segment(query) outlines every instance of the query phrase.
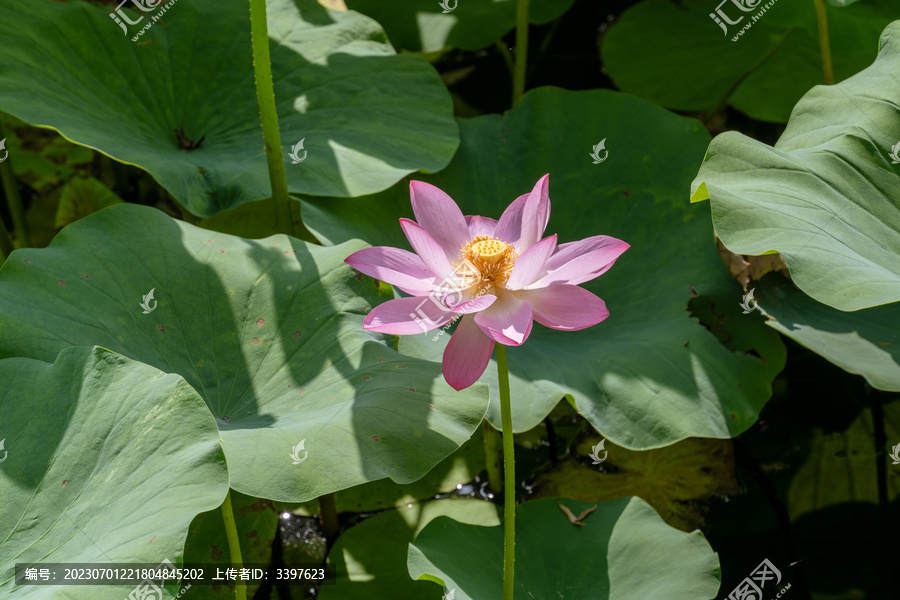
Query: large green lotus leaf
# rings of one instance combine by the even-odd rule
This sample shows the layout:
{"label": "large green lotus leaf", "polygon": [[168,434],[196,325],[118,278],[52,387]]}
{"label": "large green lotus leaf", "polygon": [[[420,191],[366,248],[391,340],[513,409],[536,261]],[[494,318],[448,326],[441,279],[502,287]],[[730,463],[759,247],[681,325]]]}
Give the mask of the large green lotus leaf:
{"label": "large green lotus leaf", "polygon": [[[690,111],[709,111],[728,103],[755,119],[786,123],[794,105],[813,86],[824,83],[820,54],[817,19],[813,0],[778,0],[761,15],[765,2],[761,0],[685,0],[646,0],[625,11],[604,37],[602,51],[603,64],[619,88],[675,110]],[[845,8],[827,7],[830,44],[836,81],[840,81],[866,67],[875,57],[879,33],[899,14],[894,0],[868,0]],[[710,17],[719,7],[728,19],[739,23],[727,26],[727,33]],[[737,8],[738,3],[756,8],[748,13]],[[748,29],[732,42],[740,30],[749,25]]]}
{"label": "large green lotus leaf", "polygon": [[319,600],[369,600],[373,598],[389,598],[399,600],[440,600],[443,595],[440,588],[428,582],[415,581],[410,578],[407,563],[409,544],[424,527],[437,517],[451,518],[455,522],[487,527],[499,525],[497,506],[491,503],[477,500],[446,499],[428,502],[386,511],[365,520],[343,533],[332,548],[328,560],[337,570],[336,584],[320,587]]}
{"label": "large green lotus leaf", "polygon": [[706,512],[705,501],[712,496],[736,495],[739,491],[734,471],[734,456],[731,440],[689,439],[664,448],[637,452],[628,450],[606,441],[603,450],[598,450],[600,458],[607,458],[597,466],[587,459],[602,438],[581,442],[576,454],[582,458],[581,462],[571,459],[555,464],[550,471],[538,475],[534,485],[537,498],[562,496],[588,502],[607,501],[630,496],[638,496],[648,502],[667,523],[684,531],[690,531],[702,527]]}
{"label": "large green lotus leaf", "polygon": [[[117,160],[144,168],[192,213],[204,217],[271,194],[254,82],[248,3],[240,0],[194,0],[176,3],[134,43],[132,39],[159,11],[145,13],[124,7],[121,12],[132,21],[142,18],[127,33],[109,15],[111,9],[78,2],[60,3],[0,0],[0,108],[30,123],[59,130],[66,138],[99,150]],[[284,155],[290,191],[328,195],[351,196],[383,190],[411,171],[436,171],[446,165],[458,145],[457,129],[452,120],[452,102],[437,73],[420,56],[395,55],[377,23],[357,13],[329,11],[313,0],[268,0],[268,17],[274,81],[284,150],[304,140],[297,165]],[[203,142],[194,150],[181,149],[174,130],[182,130],[188,140]]]}
{"label": "large green lotus leaf", "polygon": [[[777,335],[761,327],[734,347],[726,347],[687,311],[693,288],[701,295],[728,293],[739,300],[740,291],[717,256],[707,207],[686,203],[686,192],[710,138],[700,124],[624,94],[604,90],[575,92],[543,87],[530,91],[505,117],[489,116],[460,121],[463,142],[448,169],[424,179],[448,192],[466,213],[499,218],[505,207],[549,171],[552,208],[547,234],[557,233],[561,243],[606,233],[632,245],[609,272],[584,286],[605,300],[611,316],[599,325],[577,332],[559,332],[536,324],[524,346],[508,348],[512,390],[514,431],[527,431],[539,423],[567,393],[572,395],[580,413],[608,438],[627,449],[658,448],[689,437],[733,437],[751,425],[770,394],[770,384],[784,364],[784,349]],[[335,243],[354,235],[374,244],[408,248],[396,218],[412,215],[405,181],[385,193],[359,200],[309,199],[304,208],[307,221],[323,238]],[[400,351],[438,361],[449,336],[430,333],[400,338]],[[482,379],[491,385],[493,399],[487,416],[497,429],[501,426],[495,363],[490,363]],[[589,152],[603,138],[609,154],[604,162],[594,165]]]}
{"label": "large green lotus leaf", "polygon": [[[272,557],[272,545],[278,526],[278,515],[271,501],[247,496],[233,491],[231,498],[243,563],[268,564]],[[232,560],[224,526],[222,509],[217,509],[197,515],[191,524],[184,552],[184,563],[204,563],[214,568],[226,569],[232,566]],[[191,600],[231,600],[235,598],[235,586],[225,582],[218,582],[212,585],[193,586],[190,596]],[[247,585],[248,597],[252,598],[260,586],[260,580],[255,580]]]}
{"label": "large green lotus leaf", "polygon": [[893,75],[900,70],[900,20],[885,30],[878,58],[872,66],[838,85],[813,88],[798,104],[788,126],[774,148],[731,131],[715,138],[692,186],[692,201],[711,199],[714,226],[723,243],[736,254],[759,255],[774,251],[782,253],[796,285],[816,300],[847,312],[900,300],[900,167],[893,165],[888,153],[900,137],[897,113],[900,108],[900,81]]}
{"label": "large green lotus leaf", "polygon": [[66,597],[75,600],[122,600],[134,586],[67,586],[64,595],[57,586],[15,586],[13,578],[14,563],[159,563],[181,557],[191,520],[199,513],[218,507],[227,495],[229,477],[216,425],[200,397],[183,379],[100,348],[70,348],[61,352],[53,364],[27,358],[0,360],[0,404],[4,409],[0,435],[5,447],[0,476],[0,596],[37,599]]}
{"label": "large green lotus leaf", "polygon": [[[365,245],[357,241],[323,249],[280,234],[261,240],[248,240],[202,230],[147,207],[119,203],[66,227],[46,250],[17,250],[0,270],[0,356],[26,356],[50,360],[65,346],[98,344],[183,377],[201,394],[219,423],[233,489],[249,495],[297,502],[387,476],[405,484],[421,477],[472,435],[485,414],[488,393],[485,386],[457,394],[443,381],[439,365],[400,355],[388,346],[384,337],[362,330],[362,320],[372,305],[363,295],[374,293],[372,279],[358,279],[342,259]],[[153,289],[155,299],[144,299]]]}
{"label": "large green lotus leaf", "polygon": [[815,352],[846,371],[861,375],[875,388],[888,391],[900,391],[900,304],[896,303],[852,312],[843,312],[818,302],[798,290],[780,276],[768,276],[755,285],[755,296],[761,310],[767,317],[766,324]]}
{"label": "large green lotus leaf", "polygon": [[[516,508],[515,600],[531,600],[535,598],[563,598],[567,600],[701,600],[715,597],[720,581],[718,558],[700,531],[685,533],[666,525],[650,506],[638,498],[628,498],[596,505],[563,498],[529,501]],[[409,571],[412,578],[431,580],[455,590],[455,600],[479,600],[502,597],[503,575],[503,526],[483,527],[460,523],[443,516],[428,524],[410,545]],[[595,505],[596,510],[585,517],[582,526],[573,525],[558,505],[564,504],[575,516]]]}
{"label": "large green lotus leaf", "polygon": [[[517,4],[515,0],[345,0],[348,8],[364,13],[379,22],[384,28],[393,44],[407,50],[430,52],[438,51],[446,47],[457,47],[467,50],[477,50],[492,44],[515,26]],[[575,0],[531,0],[528,20],[532,23],[545,24],[558,18],[570,8]]]}

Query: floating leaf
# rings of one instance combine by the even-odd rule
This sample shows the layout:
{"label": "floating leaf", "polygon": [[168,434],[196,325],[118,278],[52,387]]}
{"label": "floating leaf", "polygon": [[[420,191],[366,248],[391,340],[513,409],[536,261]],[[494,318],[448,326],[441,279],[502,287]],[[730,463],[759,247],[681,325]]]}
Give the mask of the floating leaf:
{"label": "floating leaf", "polygon": [[[637,496],[648,502],[669,525],[688,532],[704,525],[707,501],[712,497],[736,495],[740,490],[734,472],[734,456],[730,441],[693,438],[662,448],[637,452],[610,445],[608,458],[599,467],[571,460],[560,462],[548,471],[538,475],[534,483],[536,498],[563,496],[585,502],[604,502],[630,496]],[[577,454],[588,457],[589,442],[578,445]]]}
{"label": "floating leaf", "polygon": [[100,209],[122,202],[121,198],[95,177],[75,176],[63,186],[56,215],[55,228],[61,228]]}

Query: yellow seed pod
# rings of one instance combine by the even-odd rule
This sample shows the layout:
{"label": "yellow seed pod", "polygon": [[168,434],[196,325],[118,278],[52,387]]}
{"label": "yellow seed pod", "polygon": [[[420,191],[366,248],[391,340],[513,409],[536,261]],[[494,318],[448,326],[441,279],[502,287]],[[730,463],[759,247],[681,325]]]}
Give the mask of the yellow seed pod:
{"label": "yellow seed pod", "polygon": [[500,240],[490,238],[485,240],[479,241],[472,245],[471,251],[485,262],[491,263],[495,263],[503,257],[507,249],[508,245]]}

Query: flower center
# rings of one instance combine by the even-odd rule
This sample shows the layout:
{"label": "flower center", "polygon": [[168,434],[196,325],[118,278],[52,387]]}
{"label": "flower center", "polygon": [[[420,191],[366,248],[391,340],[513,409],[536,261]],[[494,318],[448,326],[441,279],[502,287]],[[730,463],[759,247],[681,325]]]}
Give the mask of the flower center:
{"label": "flower center", "polygon": [[462,287],[466,288],[477,286],[476,295],[482,295],[491,292],[493,287],[503,285],[509,277],[518,256],[513,246],[490,236],[477,236],[462,246],[459,257],[459,261],[453,263],[457,276],[461,279]]}
{"label": "flower center", "polygon": [[493,264],[502,259],[508,247],[504,242],[491,238],[472,243],[470,250],[472,254],[476,255],[484,261]]}

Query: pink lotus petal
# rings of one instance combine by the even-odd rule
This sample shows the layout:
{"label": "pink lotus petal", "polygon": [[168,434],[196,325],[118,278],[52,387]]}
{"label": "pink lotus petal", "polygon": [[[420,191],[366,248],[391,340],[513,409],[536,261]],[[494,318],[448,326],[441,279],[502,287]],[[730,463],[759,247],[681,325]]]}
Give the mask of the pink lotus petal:
{"label": "pink lotus petal", "polygon": [[413,211],[419,225],[425,230],[444,251],[446,257],[450,260],[454,260],[458,257],[461,246],[468,241],[468,229],[465,218],[456,203],[445,192],[430,184],[419,181],[410,181],[410,194]]}
{"label": "pink lotus petal", "polygon": [[440,306],[436,300],[430,297],[410,297],[391,300],[375,307],[366,317],[363,324],[364,329],[396,335],[415,335],[441,327],[457,316],[452,311]]}
{"label": "pink lotus petal", "polygon": [[451,308],[452,311],[459,314],[467,314],[476,313],[486,309],[496,301],[497,297],[493,295],[488,294],[464,301]]}
{"label": "pink lotus petal", "polygon": [[563,284],[577,285],[593,279],[606,272],[615,262],[620,255],[630,247],[626,242],[607,236],[594,236],[578,241],[560,245],[555,253],[547,262],[544,272],[537,281],[527,286],[527,289]]}
{"label": "pink lotus petal", "polygon": [[495,237],[507,243],[513,244],[520,255],[541,238],[549,220],[550,210],[550,204],[548,188],[549,184],[549,174],[541,178],[535,185],[531,193],[521,196],[508,206],[501,217],[495,230]]}
{"label": "pink lotus petal", "polygon": [[456,390],[461,390],[474,384],[483,373],[488,365],[494,346],[494,341],[483,334],[476,323],[474,317],[466,315],[461,319],[444,352],[442,362],[443,375],[448,384]]}
{"label": "pink lotus petal", "polygon": [[497,238],[506,243],[516,245],[521,235],[521,217],[524,206],[530,195],[531,194],[525,194],[520,196],[509,205],[504,211],[495,229],[493,237]]}
{"label": "pink lotus petal", "polygon": [[533,282],[545,268],[546,263],[556,249],[557,236],[554,234],[534,244],[518,257],[506,285],[507,289],[515,290],[520,289]]}
{"label": "pink lotus petal", "polygon": [[603,300],[587,290],[574,285],[555,285],[538,289],[526,290],[515,292],[519,299],[531,304],[534,319],[543,325],[554,329],[572,331],[583,329],[599,323],[610,315]]}
{"label": "pink lotus petal", "polygon": [[434,275],[417,254],[400,249],[391,247],[373,247],[360,250],[345,259],[346,263],[362,273],[396,286],[405,292],[414,295],[424,295],[430,293],[433,288]]}
{"label": "pink lotus petal", "polygon": [[498,221],[487,217],[477,216],[467,216],[465,217],[468,227],[469,235],[469,239],[475,238],[477,236],[481,235],[493,237]]}
{"label": "pink lotus petal", "polygon": [[522,300],[511,293],[502,293],[490,307],[478,313],[475,317],[475,321],[483,333],[495,341],[508,345],[518,346],[525,342],[531,331],[533,323],[533,313],[530,303]]}
{"label": "pink lotus petal", "polygon": [[[449,260],[440,245],[431,237],[427,231],[412,220],[401,218],[400,222],[401,228],[415,251],[425,264],[434,274],[437,280],[442,280],[453,273],[453,269]],[[436,286],[440,287],[439,282],[435,281]]]}

